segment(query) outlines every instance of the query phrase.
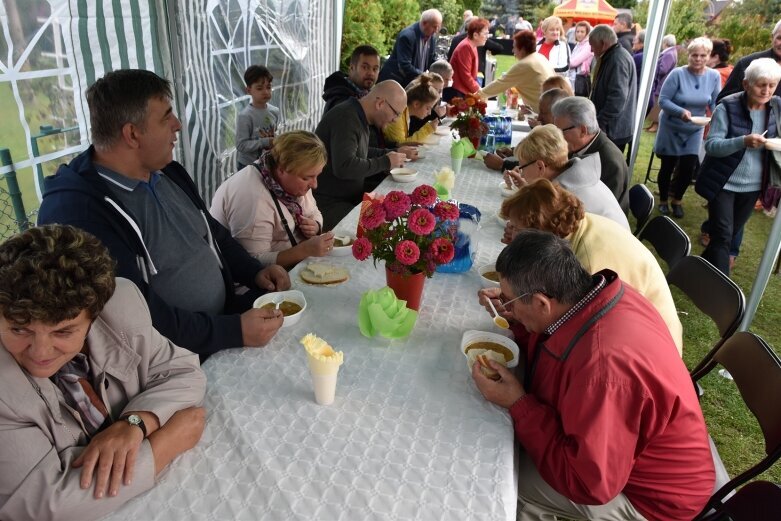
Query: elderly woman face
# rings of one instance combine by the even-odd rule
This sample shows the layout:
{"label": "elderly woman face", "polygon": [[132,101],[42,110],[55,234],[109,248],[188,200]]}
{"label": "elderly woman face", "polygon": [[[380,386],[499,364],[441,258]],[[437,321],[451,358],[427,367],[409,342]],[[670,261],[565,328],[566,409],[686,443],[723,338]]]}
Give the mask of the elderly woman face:
{"label": "elderly woman face", "polygon": [[778,85],[778,81],[776,80],[765,78],[760,78],[751,83],[746,80],[743,81],[745,91],[748,99],[749,106],[763,105],[769,102],[775,91]]}
{"label": "elderly woman face", "polygon": [[8,352],[25,371],[33,377],[42,378],[49,378],[84,349],[86,336],[89,331],[92,320],[86,310],[82,310],[78,316],[72,319],[67,319],[55,324],[46,324],[36,320],[24,325],[17,324],[4,317],[0,317],[0,341]]}
{"label": "elderly woman face", "polygon": [[708,61],[709,53],[704,47],[694,47],[689,50],[688,59],[688,66],[691,72],[695,73],[700,73],[704,71]]}

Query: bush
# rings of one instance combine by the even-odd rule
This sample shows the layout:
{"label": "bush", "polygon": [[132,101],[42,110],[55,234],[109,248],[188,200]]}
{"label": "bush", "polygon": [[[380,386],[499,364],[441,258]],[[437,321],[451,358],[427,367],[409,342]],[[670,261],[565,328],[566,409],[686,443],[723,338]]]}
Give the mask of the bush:
{"label": "bush", "polygon": [[374,46],[381,55],[386,55],[390,51],[385,40],[385,31],[383,25],[383,9],[381,4],[373,0],[346,0],[345,6],[340,61],[342,69],[346,71],[349,65],[349,59],[352,52],[358,45],[367,44]]}

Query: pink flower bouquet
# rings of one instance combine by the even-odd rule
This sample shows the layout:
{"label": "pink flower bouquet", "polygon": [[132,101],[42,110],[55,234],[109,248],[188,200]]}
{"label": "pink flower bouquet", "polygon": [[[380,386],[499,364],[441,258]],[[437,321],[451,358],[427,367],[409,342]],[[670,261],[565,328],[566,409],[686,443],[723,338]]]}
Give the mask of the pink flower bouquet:
{"label": "pink flower bouquet", "polygon": [[361,216],[359,224],[363,229],[364,235],[355,241],[352,247],[352,251],[355,258],[362,261],[372,256],[375,263],[379,260],[383,260],[390,271],[402,274],[423,273],[428,277],[432,276],[437,266],[451,261],[454,256],[454,247],[449,223],[458,219],[460,211],[453,203],[437,201],[436,189],[428,185],[420,185],[409,194],[399,191],[393,191],[387,194],[383,200],[372,200]]}

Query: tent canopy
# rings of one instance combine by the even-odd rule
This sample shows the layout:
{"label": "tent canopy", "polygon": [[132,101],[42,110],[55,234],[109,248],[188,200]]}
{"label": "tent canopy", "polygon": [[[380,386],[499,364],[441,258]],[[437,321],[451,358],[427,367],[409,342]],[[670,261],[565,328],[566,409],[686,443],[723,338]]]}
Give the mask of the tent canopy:
{"label": "tent canopy", "polygon": [[618,11],[604,0],[567,0],[559,6],[555,8],[553,14],[561,18],[571,18],[575,22],[583,20],[587,21],[594,25],[613,21]]}

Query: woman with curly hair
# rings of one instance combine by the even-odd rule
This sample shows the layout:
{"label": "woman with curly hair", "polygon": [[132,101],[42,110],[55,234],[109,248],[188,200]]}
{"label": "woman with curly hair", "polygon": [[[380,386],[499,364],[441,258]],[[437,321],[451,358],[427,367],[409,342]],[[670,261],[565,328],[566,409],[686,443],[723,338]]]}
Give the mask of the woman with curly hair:
{"label": "woman with curly hair", "polygon": [[205,376],[200,369],[197,355],[174,345],[153,328],[147,303],[134,282],[114,277],[115,263],[104,246],[93,236],[72,226],[52,225],[27,230],[0,245],[0,493],[0,519],[28,520],[69,519],[89,520],[103,517],[130,499],[153,487],[157,476],[175,457],[196,445],[204,429],[204,410],[199,406],[205,393]]}
{"label": "woman with curly hair", "polygon": [[589,273],[594,274],[604,269],[609,269],[617,273],[620,278],[647,298],[662,316],[680,353],[682,349],[682,327],[665,276],[653,255],[643,244],[628,231],[611,220],[585,211],[583,203],[573,194],[545,179],[540,179],[520,188],[518,192],[503,202],[499,215],[508,220],[503,241],[509,244],[519,230],[531,228],[550,232],[569,241],[576,256]]}

